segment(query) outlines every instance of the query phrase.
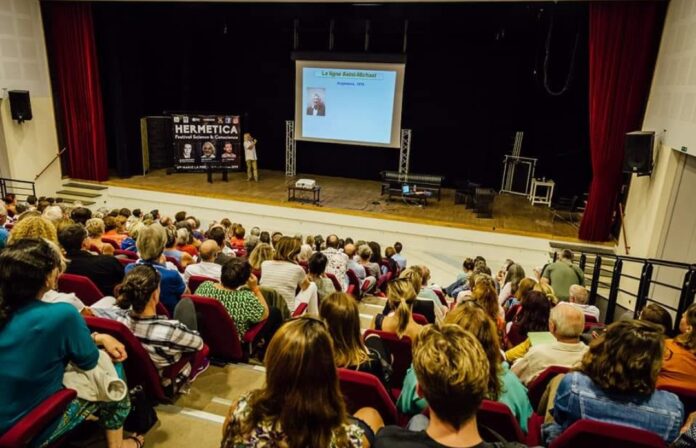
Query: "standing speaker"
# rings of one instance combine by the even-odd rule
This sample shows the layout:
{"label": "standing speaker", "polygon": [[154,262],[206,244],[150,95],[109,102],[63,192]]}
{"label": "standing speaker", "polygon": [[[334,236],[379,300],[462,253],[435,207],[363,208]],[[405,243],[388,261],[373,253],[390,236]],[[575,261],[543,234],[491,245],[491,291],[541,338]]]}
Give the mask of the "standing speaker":
{"label": "standing speaker", "polygon": [[9,96],[12,119],[21,122],[33,119],[32,118],[32,114],[29,91],[19,90],[9,91]]}
{"label": "standing speaker", "polygon": [[627,133],[626,135],[624,151],[623,172],[628,173],[634,173],[640,176],[651,174],[653,166],[653,150],[655,133],[651,131],[638,131]]}

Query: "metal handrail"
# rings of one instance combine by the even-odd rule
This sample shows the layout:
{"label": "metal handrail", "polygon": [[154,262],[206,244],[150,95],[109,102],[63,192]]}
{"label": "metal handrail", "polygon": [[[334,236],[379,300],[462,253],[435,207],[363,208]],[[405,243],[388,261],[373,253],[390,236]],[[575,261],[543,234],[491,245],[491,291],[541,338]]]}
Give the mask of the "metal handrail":
{"label": "metal handrail", "polygon": [[[22,180],[18,179],[6,178],[0,178],[0,197],[5,198],[8,193],[12,193],[17,194],[18,190],[30,192],[32,193],[20,193],[26,196],[32,195],[36,195],[35,187],[35,183],[31,181]],[[27,186],[23,186],[11,185],[16,183],[23,184],[28,184]]]}

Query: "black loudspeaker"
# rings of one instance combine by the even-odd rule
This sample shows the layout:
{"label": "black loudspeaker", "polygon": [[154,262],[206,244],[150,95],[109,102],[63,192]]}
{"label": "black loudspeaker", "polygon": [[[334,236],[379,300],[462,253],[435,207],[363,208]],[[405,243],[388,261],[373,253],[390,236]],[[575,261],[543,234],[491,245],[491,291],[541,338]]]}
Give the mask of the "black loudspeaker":
{"label": "black loudspeaker", "polygon": [[634,173],[640,176],[651,174],[653,166],[653,152],[655,133],[651,131],[638,131],[627,133],[626,135],[624,151],[623,172],[628,173]]}
{"label": "black loudspeaker", "polygon": [[171,167],[173,163],[174,153],[173,147],[172,124],[172,118],[169,116],[149,116],[145,118],[146,122],[146,136],[143,142],[147,142],[149,157],[149,169],[158,169]]}
{"label": "black loudspeaker", "polygon": [[19,90],[13,90],[8,92],[9,96],[12,119],[21,122],[33,119],[32,114],[29,91]]}

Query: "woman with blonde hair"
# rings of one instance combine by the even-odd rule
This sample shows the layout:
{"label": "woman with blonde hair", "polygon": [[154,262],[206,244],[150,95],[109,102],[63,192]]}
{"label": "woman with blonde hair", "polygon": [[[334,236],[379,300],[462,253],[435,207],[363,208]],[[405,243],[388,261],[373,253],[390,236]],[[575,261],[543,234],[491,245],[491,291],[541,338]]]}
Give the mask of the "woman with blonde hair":
{"label": "woman with blonde hair", "polygon": [[261,270],[261,265],[264,261],[268,260],[272,260],[274,256],[274,251],[271,245],[267,243],[259,242],[249,255],[248,260],[254,270]]}
{"label": "woman with blonde hair", "polygon": [[93,246],[103,255],[113,255],[115,249],[111,245],[102,241],[102,237],[105,232],[105,228],[104,221],[100,218],[92,218],[87,220],[85,226],[88,234],[87,243],[90,247]]}
{"label": "woman with blonde hair", "polygon": [[[475,336],[481,344],[489,361],[488,399],[506,404],[515,416],[523,430],[527,432],[527,422],[533,411],[527,394],[527,390],[514,373],[510,371],[508,364],[504,362],[500,349],[500,344],[495,324],[483,307],[472,300],[459,305],[447,315],[444,323],[457,325]],[[401,394],[397,402],[397,407],[403,414],[415,414],[419,413],[428,406],[427,401],[416,393],[417,379],[412,366],[407,372]]]}
{"label": "woman with blonde hair", "polygon": [[503,311],[498,302],[498,296],[495,290],[491,285],[490,285],[483,282],[479,283],[473,288],[471,298],[475,302],[483,309],[491,320],[495,323],[500,335],[502,335],[505,327],[505,323]]}
{"label": "woman with blonde hair", "polygon": [[[296,259],[302,243],[293,237],[283,236],[279,240],[275,248],[275,252],[272,260],[267,260],[261,263],[261,273],[260,286],[274,288],[285,300],[288,308],[292,313],[300,303],[307,303],[307,312],[314,315],[318,314],[318,303],[317,286],[308,277],[302,267],[297,264]],[[300,291],[296,296],[295,291],[299,287]]]}
{"label": "woman with blonde hair", "polygon": [[682,316],[679,325],[679,330],[680,334],[673,339],[667,339],[665,342],[665,349],[662,368],[657,381],[657,387],[670,386],[683,388],[692,390],[696,390],[696,304],[690,305]]}
{"label": "woman with blonde hair", "polygon": [[58,242],[56,227],[48,219],[38,216],[29,216],[17,222],[11,230],[7,244],[10,245],[19,240],[27,238],[45,239],[53,242],[57,244]]}
{"label": "woman with blonde hair", "polygon": [[421,330],[423,326],[418,324],[413,320],[412,309],[416,299],[417,295],[410,280],[403,278],[390,281],[387,287],[387,293],[389,314],[379,314],[374,317],[371,323],[370,328],[396,334],[400,339],[407,335],[412,342]]}
{"label": "woman with blonde hair", "polygon": [[634,427],[658,434],[665,442],[670,443],[677,437],[684,418],[684,407],[677,396],[669,392],[656,390],[656,384],[662,364],[664,345],[661,328],[654,324],[636,320],[616,322],[608,326],[606,332],[592,341],[582,360],[581,366],[577,370],[565,375],[558,385],[552,411],[554,421],[542,427],[542,436],[546,446],[563,431],[579,419],[587,419]]}
{"label": "woman with blonde hair", "polygon": [[271,446],[293,448],[317,447],[328,448],[350,448],[369,447],[375,433],[383,424],[375,410],[360,409],[353,418],[349,416],[340,388],[331,337],[323,321],[309,317],[303,317],[287,323],[281,327],[271,341],[265,356],[266,379],[264,387],[243,396],[231,406],[223,430],[222,448],[253,447]]}
{"label": "woman with blonde hair", "polygon": [[381,339],[375,335],[368,337],[363,343],[360,326],[360,319],[358,305],[355,299],[343,292],[335,292],[321,301],[319,313],[327,324],[334,343],[334,353],[337,367],[347,368],[369,373],[379,378],[382,383],[387,387],[391,369],[387,361],[388,355]]}
{"label": "woman with blonde hair", "polygon": [[531,290],[540,292],[544,294],[551,304],[554,307],[559,301],[552,286],[546,283],[538,282],[534,286]]}

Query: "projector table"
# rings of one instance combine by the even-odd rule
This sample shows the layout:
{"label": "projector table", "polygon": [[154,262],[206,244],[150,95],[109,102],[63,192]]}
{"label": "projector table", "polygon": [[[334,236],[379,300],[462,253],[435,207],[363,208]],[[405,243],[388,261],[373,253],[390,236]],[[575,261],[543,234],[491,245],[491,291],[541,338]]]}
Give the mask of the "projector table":
{"label": "projector table", "polygon": [[[318,185],[312,188],[303,188],[292,185],[287,186],[288,192],[288,201],[306,202],[310,202],[313,204],[318,205],[320,201],[320,195],[321,187]],[[297,196],[297,191],[302,192],[312,192],[312,198],[310,199],[307,197]]]}

